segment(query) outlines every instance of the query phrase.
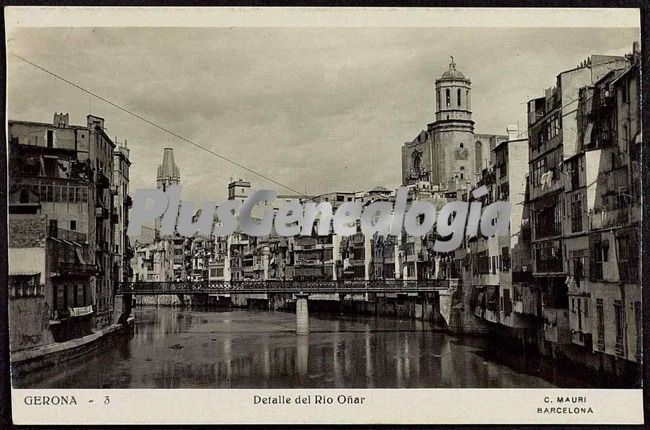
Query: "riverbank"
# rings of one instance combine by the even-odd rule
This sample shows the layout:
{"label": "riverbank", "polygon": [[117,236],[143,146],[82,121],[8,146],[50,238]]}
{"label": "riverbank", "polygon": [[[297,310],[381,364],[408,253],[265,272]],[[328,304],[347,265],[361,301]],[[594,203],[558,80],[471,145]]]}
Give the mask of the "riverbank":
{"label": "riverbank", "polygon": [[19,377],[24,374],[41,370],[50,367],[56,366],[69,361],[76,360],[111,343],[119,337],[133,332],[135,321],[134,317],[129,317],[125,325],[119,324],[114,324],[102,329],[96,331],[89,335],[79,338],[63,342],[54,343],[39,347],[15,352],[11,354],[11,372],[14,377]]}

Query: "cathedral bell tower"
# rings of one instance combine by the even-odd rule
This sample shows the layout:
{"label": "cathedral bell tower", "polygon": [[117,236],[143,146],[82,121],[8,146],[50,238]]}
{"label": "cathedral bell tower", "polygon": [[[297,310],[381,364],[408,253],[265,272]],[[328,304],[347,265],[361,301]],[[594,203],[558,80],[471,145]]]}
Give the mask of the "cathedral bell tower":
{"label": "cathedral bell tower", "polygon": [[452,56],[448,71],[444,72],[440,78],[435,81],[435,91],[436,105],[435,122],[428,125],[428,131],[433,137],[431,182],[438,185],[443,189],[451,191],[468,188],[474,185],[476,181],[476,176],[474,134],[474,123],[471,117],[471,81],[467,78],[457,69]]}

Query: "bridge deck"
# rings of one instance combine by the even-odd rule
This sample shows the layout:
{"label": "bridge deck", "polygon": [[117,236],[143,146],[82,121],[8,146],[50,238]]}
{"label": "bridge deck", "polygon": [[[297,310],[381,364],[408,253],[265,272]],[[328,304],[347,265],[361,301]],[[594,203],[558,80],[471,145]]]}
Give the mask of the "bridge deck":
{"label": "bridge deck", "polygon": [[116,284],[116,294],[151,295],[178,294],[222,294],[239,293],[243,294],[276,293],[405,293],[431,292],[447,290],[449,286],[449,280],[438,279],[434,280],[384,280],[362,281],[272,281],[191,281],[167,282],[121,282]]}

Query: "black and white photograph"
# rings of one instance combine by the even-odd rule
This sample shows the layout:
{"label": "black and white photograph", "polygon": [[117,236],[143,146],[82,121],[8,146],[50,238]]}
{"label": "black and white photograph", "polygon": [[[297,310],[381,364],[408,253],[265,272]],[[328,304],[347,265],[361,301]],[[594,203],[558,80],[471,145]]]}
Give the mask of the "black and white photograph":
{"label": "black and white photograph", "polygon": [[[155,389],[171,396],[193,388],[230,395],[246,389],[249,406],[263,415],[292,402],[328,410],[369,407],[374,389],[433,389],[441,397],[449,389],[551,389],[560,394],[531,400],[530,415],[540,419],[587,419],[604,412],[588,393],[595,389],[638,393],[641,406],[642,369],[641,214],[641,42],[638,10],[572,10],[516,15],[516,10],[421,10],[384,10],[374,22],[371,10],[336,11],[304,9],[308,20],[291,22],[294,11],[273,23],[268,10],[257,24],[237,7],[227,12],[243,19],[220,19],[228,10],[166,11],[170,24],[152,20],[146,8],[115,8],[114,25],[101,23],[113,12],[89,7],[58,22],[69,7],[54,13],[54,19],[27,19],[39,9],[17,8],[6,15],[9,327],[11,382],[15,392],[56,390],[61,396],[21,396],[20,408],[84,403],[87,407],[118,407],[110,394],[115,389]],[[96,399],[78,396],[98,390]]]}

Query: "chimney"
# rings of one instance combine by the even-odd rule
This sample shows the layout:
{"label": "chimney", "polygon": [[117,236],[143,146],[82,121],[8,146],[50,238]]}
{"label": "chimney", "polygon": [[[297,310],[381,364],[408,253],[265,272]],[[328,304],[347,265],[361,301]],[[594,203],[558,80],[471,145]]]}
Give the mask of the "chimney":
{"label": "chimney", "polygon": [[506,131],[507,131],[508,139],[509,140],[514,140],[518,138],[518,126],[516,125],[511,125],[513,124],[509,125],[508,124]]}

